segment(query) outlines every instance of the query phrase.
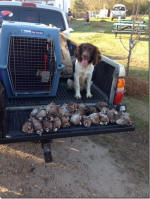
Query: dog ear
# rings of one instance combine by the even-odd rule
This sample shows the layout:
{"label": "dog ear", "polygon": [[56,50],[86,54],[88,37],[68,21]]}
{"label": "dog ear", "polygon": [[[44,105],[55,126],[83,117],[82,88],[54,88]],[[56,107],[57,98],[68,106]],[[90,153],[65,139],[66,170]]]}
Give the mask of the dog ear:
{"label": "dog ear", "polygon": [[95,67],[96,63],[97,65],[100,60],[101,62],[101,54],[99,49],[95,46],[94,48],[93,55],[93,64]]}
{"label": "dog ear", "polygon": [[80,63],[82,60],[82,56],[81,58],[82,52],[83,44],[81,44],[76,48],[75,52],[75,56],[78,60]]}

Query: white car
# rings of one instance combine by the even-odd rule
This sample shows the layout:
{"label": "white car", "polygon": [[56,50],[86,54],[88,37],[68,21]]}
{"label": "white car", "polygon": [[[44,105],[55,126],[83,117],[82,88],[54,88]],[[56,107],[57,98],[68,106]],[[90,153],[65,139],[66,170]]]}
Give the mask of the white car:
{"label": "white car", "polygon": [[65,13],[59,8],[47,5],[35,3],[31,3],[14,1],[0,1],[0,11],[7,10],[7,11],[11,11],[13,14],[13,16],[12,17],[8,16],[9,15],[3,17],[4,20],[24,22],[37,23],[48,25],[50,25],[50,24],[60,29],[60,31],[64,33],[68,38],[72,30],[73,29],[69,28]]}
{"label": "white car", "polygon": [[125,19],[126,17],[126,6],[122,4],[116,4],[113,6],[113,10],[111,11],[111,15],[110,15],[112,20],[115,18],[120,18],[118,17]]}

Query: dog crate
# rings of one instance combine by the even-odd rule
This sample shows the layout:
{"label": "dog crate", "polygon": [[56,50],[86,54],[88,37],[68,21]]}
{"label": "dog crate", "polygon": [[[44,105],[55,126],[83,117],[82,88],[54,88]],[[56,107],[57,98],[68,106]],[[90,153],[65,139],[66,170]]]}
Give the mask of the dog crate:
{"label": "dog crate", "polygon": [[55,96],[57,91],[59,81],[60,73],[63,68],[63,65],[61,65],[61,58],[59,38],[59,33],[58,29],[49,27],[44,25],[33,24],[14,22],[4,22],[1,32],[0,39],[0,54],[1,58],[0,61],[0,65],[2,80],[5,86],[8,97],[28,97],[51,96]]}

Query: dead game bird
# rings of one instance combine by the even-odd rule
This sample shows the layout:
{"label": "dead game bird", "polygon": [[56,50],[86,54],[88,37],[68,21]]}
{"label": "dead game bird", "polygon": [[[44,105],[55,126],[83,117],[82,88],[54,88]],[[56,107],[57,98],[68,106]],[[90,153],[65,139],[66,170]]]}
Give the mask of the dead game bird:
{"label": "dead game bird", "polygon": [[70,116],[71,113],[69,112],[67,104],[63,104],[62,106],[58,108],[58,112],[59,116]]}
{"label": "dead game bird", "polygon": [[90,117],[88,116],[83,116],[83,121],[82,122],[84,127],[89,128],[91,126],[92,122]]}
{"label": "dead game bird", "polygon": [[88,106],[89,111],[89,115],[90,114],[98,112],[96,107],[94,106]]}
{"label": "dead game bird", "polygon": [[[116,121],[118,114],[118,112],[114,109],[109,110],[107,111],[107,115],[111,124],[114,124]],[[118,117],[118,119],[119,119],[119,118]]]}
{"label": "dead game bird", "polygon": [[109,122],[109,120],[108,116],[100,112],[99,114],[100,118],[100,125],[107,125]]}
{"label": "dead game bird", "polygon": [[71,124],[70,123],[70,118],[69,117],[64,115],[64,116],[61,117],[61,127],[64,128],[69,128]]}
{"label": "dead game bird", "polygon": [[36,115],[36,119],[40,120],[41,122],[43,118],[46,117],[47,113],[46,115],[46,110],[42,109],[39,109],[38,113]]}
{"label": "dead game bird", "polygon": [[106,107],[101,108],[101,111],[99,111],[103,114],[108,114],[106,113],[110,110]]}
{"label": "dead game bird", "polygon": [[86,113],[86,105],[82,103],[78,104],[78,111],[81,115],[85,115]]}
{"label": "dead game bird", "polygon": [[90,118],[92,122],[92,124],[97,125],[101,122],[100,121],[99,113],[93,113],[89,115]]}
{"label": "dead game bird", "polygon": [[96,104],[96,108],[97,107],[100,112],[102,108],[107,107],[108,107],[108,104],[107,103],[102,101],[103,102],[99,102]]}
{"label": "dead game bird", "polygon": [[67,106],[68,109],[70,113],[74,113],[78,108],[78,104],[73,102],[70,102]]}
{"label": "dead game bird", "polygon": [[116,121],[116,124],[123,125],[131,125],[132,123],[132,121],[128,113],[126,112],[124,113],[123,111],[122,114],[119,120],[118,118]]}
{"label": "dead game bird", "polygon": [[58,131],[61,127],[61,121],[59,117],[55,117],[53,123],[53,130],[54,132]]}
{"label": "dead game bird", "polygon": [[34,108],[30,114],[30,117],[36,117],[36,116],[38,112],[38,108]]}
{"label": "dead game bird", "polygon": [[31,118],[31,120],[33,124],[34,131],[40,135],[43,133],[43,129],[42,125],[40,121],[34,118]]}
{"label": "dead game bird", "polygon": [[58,108],[55,103],[52,102],[46,106],[46,111],[48,115],[57,115],[58,113]]}
{"label": "dead game bird", "polygon": [[81,119],[82,121],[82,117],[79,113],[75,113],[71,116],[70,120],[73,125],[82,125]]}
{"label": "dead game bird", "polygon": [[43,123],[43,130],[47,132],[48,132],[52,131],[53,127],[53,125],[49,118],[45,117],[47,118],[44,118]]}
{"label": "dead game bird", "polygon": [[97,125],[100,123],[100,118],[99,113],[93,113],[89,115],[90,118],[92,122],[92,124]]}
{"label": "dead game bird", "polygon": [[25,122],[22,128],[22,131],[25,133],[32,134],[33,132],[33,126],[32,122],[28,120],[29,121]]}

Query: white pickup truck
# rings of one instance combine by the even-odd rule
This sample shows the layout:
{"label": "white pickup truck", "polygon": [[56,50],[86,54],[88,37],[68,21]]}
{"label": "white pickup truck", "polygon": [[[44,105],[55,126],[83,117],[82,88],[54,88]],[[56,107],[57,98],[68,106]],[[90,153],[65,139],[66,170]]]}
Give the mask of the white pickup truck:
{"label": "white pickup truck", "polygon": [[[67,90],[66,82],[66,78],[62,76],[59,80],[58,90],[57,91],[56,96],[42,95],[42,90],[40,90],[40,95],[33,96],[37,88],[35,84],[32,91],[28,83],[32,83],[32,78],[42,88],[42,83],[35,77],[34,72],[27,73],[25,67],[29,70],[30,62],[26,60],[30,60],[31,56],[25,47],[24,41],[30,41],[29,46],[30,50],[34,55],[36,65],[38,65],[37,61],[40,55],[41,44],[35,48],[36,42],[43,42],[44,32],[46,30],[50,32],[51,30],[47,25],[52,24],[64,33],[69,34],[69,30],[66,17],[60,9],[41,4],[0,1],[0,11],[8,10],[13,13],[13,17],[5,16],[4,18],[4,22],[1,29],[0,40],[0,56],[4,56],[0,62],[0,83],[5,87],[5,96],[1,95],[0,98],[0,102],[5,101],[6,118],[1,118],[0,125],[5,124],[7,128],[4,133],[0,128],[0,144],[30,141],[40,141],[43,145],[45,158],[46,162],[51,160],[51,152],[49,146],[44,144],[49,143],[52,139],[68,137],[110,133],[133,131],[135,126],[131,125],[125,125],[111,124],[104,126],[100,125],[87,128],[80,126],[75,126],[65,129],[61,129],[56,132],[43,133],[42,135],[38,135],[35,133],[28,135],[22,132],[22,125],[27,119],[32,109],[37,106],[42,105],[46,105],[52,101],[59,105],[70,102],[70,101],[75,102],[94,105],[98,102],[103,101],[107,102],[110,108],[112,107],[119,108],[124,94],[124,84],[125,70],[123,66],[102,55],[102,61],[97,64],[94,69],[92,90],[93,98],[88,99],[83,95],[82,100],[76,100],[73,94]],[[73,42],[68,39],[67,40],[68,47],[73,63],[75,58],[74,53],[76,46]],[[57,60],[59,56],[59,52],[55,54],[53,62],[56,63],[61,62],[61,59]],[[13,52],[16,48],[20,49],[19,56],[14,58]],[[19,92],[24,92],[24,94],[17,95],[17,89],[26,89]],[[24,71],[23,76],[23,80],[19,78],[18,74],[22,71]],[[10,32],[13,29],[9,34],[5,32],[6,26]],[[17,31],[21,31],[22,35],[18,37]],[[59,46],[59,36],[58,41],[53,44]],[[0,116],[2,117],[2,110],[0,110]],[[9,37],[10,42],[6,42],[8,37]],[[4,108],[1,104],[0,109]],[[60,49],[55,49],[56,51],[60,51]],[[6,53],[2,52],[6,49]],[[12,28],[17,27],[16,30]],[[43,26],[40,24],[46,24]],[[4,36],[8,34],[6,38]],[[3,46],[1,45],[3,41]]]}

